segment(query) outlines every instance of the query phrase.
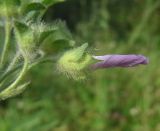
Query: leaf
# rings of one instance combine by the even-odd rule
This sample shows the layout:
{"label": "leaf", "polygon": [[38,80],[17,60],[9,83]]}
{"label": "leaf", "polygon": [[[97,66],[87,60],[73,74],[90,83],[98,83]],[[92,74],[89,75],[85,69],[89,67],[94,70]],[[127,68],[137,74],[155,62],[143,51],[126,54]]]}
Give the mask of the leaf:
{"label": "leaf", "polygon": [[15,91],[14,96],[15,96],[22,93],[23,91],[24,93],[24,91],[30,83],[31,82],[27,82],[25,83],[20,85],[13,91]]}
{"label": "leaf", "polygon": [[68,41],[73,40],[71,33],[69,31],[66,26],[64,22],[60,21],[56,21],[48,32],[48,34],[46,31],[46,35],[48,35],[45,40],[47,40],[44,42],[49,41],[51,42],[49,43],[54,43],[58,41]]}
{"label": "leaf", "polygon": [[6,17],[12,17],[17,15],[18,14],[18,10],[20,6],[21,3],[20,0],[0,0],[0,15]]}
{"label": "leaf", "polygon": [[43,4],[34,2],[35,3],[30,3],[24,6],[22,10],[23,10],[23,14],[26,14],[32,11],[40,11],[46,9],[46,8]]}
{"label": "leaf", "polygon": [[54,32],[53,30],[48,30],[50,31],[45,31],[40,34],[40,36],[39,40],[42,44],[46,38]]}
{"label": "leaf", "polygon": [[16,30],[19,34],[23,34],[25,32],[29,30],[29,28],[26,24],[19,21],[14,21],[14,26]]}
{"label": "leaf", "polygon": [[20,13],[21,11],[21,17],[26,21],[32,20],[36,20],[41,14],[41,12],[42,12],[46,9],[45,5],[39,2],[33,2],[31,3],[26,3],[22,5],[20,11],[21,9]]}
{"label": "leaf", "polygon": [[42,0],[42,3],[46,5],[47,6],[49,6],[62,2],[66,1],[64,0]]}
{"label": "leaf", "polygon": [[4,20],[2,19],[0,19],[0,27],[4,27],[5,23],[4,25]]}
{"label": "leaf", "polygon": [[[65,24],[63,23],[65,22],[57,21],[51,25],[43,24],[41,31],[42,30],[43,30],[40,35],[38,44],[43,44],[50,43],[50,44],[59,42],[68,43],[70,44],[70,41],[73,40],[71,33],[69,32]],[[38,28],[39,27],[36,27],[36,31]]]}
{"label": "leaf", "polygon": [[19,21],[14,21],[14,31],[16,39],[18,42],[18,44],[22,44],[23,42],[23,36],[27,33],[25,32],[29,32],[29,28],[26,24]]}
{"label": "leaf", "polygon": [[35,45],[35,37],[32,30],[31,30],[29,26],[24,23],[17,21],[15,21],[14,24],[14,29],[15,37],[17,41],[17,43],[22,50],[26,50],[28,51],[34,47]]}
{"label": "leaf", "polygon": [[27,82],[23,84],[18,86],[18,87],[13,89],[7,90],[7,88],[0,93],[0,100],[4,100],[11,97],[21,94],[27,87],[30,83],[31,82]]}
{"label": "leaf", "polygon": [[7,6],[12,6],[10,5],[15,6],[19,6],[21,2],[20,0],[0,0],[0,4],[5,4]]}

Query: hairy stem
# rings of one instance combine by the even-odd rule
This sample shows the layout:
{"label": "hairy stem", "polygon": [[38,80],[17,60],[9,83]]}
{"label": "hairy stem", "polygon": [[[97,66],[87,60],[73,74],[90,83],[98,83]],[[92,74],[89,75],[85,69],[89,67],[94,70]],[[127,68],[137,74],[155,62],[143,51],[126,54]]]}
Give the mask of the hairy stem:
{"label": "hairy stem", "polygon": [[[54,58],[50,57],[51,58],[45,58],[44,60],[44,58],[36,61],[33,63],[29,65],[27,70],[28,70],[37,65],[43,63],[49,63],[47,62],[52,63],[54,62]],[[24,65],[20,64],[16,66],[15,67],[4,74],[0,77],[0,84],[4,79],[5,81],[5,78],[19,69]]]}
{"label": "hairy stem", "polygon": [[11,62],[6,70],[6,72],[10,71],[15,65],[18,60],[19,56],[20,56],[20,52],[17,52],[15,56]]}
{"label": "hairy stem", "polygon": [[7,18],[5,25],[5,40],[4,45],[1,56],[0,63],[0,67],[2,68],[4,63],[5,57],[8,49],[9,41],[10,43],[11,29],[11,24],[9,20]]}
{"label": "hairy stem", "polygon": [[24,64],[22,69],[19,75],[15,81],[8,87],[1,92],[0,95],[0,99],[2,99],[6,97],[7,95],[8,93],[8,95],[13,92],[11,91],[13,90],[17,87],[19,83],[22,79],[26,73],[28,68],[28,59],[24,57]]}

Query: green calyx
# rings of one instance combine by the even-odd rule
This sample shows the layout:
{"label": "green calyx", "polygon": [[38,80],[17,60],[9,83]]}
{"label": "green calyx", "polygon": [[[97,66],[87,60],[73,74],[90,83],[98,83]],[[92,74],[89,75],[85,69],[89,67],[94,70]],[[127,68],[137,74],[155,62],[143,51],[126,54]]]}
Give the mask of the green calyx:
{"label": "green calyx", "polygon": [[62,55],[62,57],[58,60],[57,65],[57,67],[58,71],[66,75],[71,78],[75,79],[76,80],[85,79],[86,77],[85,70],[90,63],[91,61],[91,57],[86,51],[87,46],[88,48],[88,44],[86,43],[81,46],[68,51]]}

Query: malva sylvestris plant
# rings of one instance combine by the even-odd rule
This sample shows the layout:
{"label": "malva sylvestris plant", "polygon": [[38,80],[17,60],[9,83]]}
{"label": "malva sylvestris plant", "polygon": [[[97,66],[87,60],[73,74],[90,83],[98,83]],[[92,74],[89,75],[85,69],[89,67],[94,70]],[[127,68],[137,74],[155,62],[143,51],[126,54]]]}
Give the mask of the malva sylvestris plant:
{"label": "malva sylvestris plant", "polygon": [[[89,44],[85,43],[77,47],[76,43],[69,32],[66,28],[63,22],[58,21],[53,23],[54,24],[49,24],[42,22],[42,18],[48,8],[58,2],[62,2],[65,0],[0,0],[0,22],[5,31],[5,35],[3,47],[0,54],[0,69],[1,73],[0,76],[0,100],[4,100],[8,98],[19,94],[23,92],[28,86],[30,82],[26,82],[22,83],[22,81],[27,72],[33,67],[41,63],[51,62],[56,64],[57,70],[59,72],[66,75],[67,77],[72,78],[76,80],[82,80],[86,78],[86,72],[90,72],[94,70],[99,69],[113,67],[132,67],[136,66],[140,64],[148,64],[148,60],[145,56],[139,55],[112,55],[96,56],[89,53],[87,49]],[[41,47],[43,45],[44,47],[46,42],[53,42],[51,43],[61,42],[65,43],[70,49],[62,54],[56,61],[54,57],[45,55]],[[13,42],[11,34],[14,34],[14,45],[9,51],[9,48]],[[96,59],[99,62],[95,62]]]}

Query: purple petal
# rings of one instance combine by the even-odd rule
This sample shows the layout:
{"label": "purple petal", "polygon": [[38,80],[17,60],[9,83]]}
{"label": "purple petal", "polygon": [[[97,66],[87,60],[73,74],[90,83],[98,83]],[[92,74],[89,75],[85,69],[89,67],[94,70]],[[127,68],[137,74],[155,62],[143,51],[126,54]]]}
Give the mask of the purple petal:
{"label": "purple petal", "polygon": [[100,60],[107,60],[109,58],[111,58],[109,57],[113,55],[105,55],[103,56],[91,56],[95,59]]}
{"label": "purple petal", "polygon": [[102,60],[102,61],[97,63],[93,65],[92,64],[93,69],[102,68],[117,67],[132,67],[136,66],[140,64],[148,64],[148,60],[145,56],[141,55],[105,55],[103,56],[93,56],[93,58],[98,60]]}

